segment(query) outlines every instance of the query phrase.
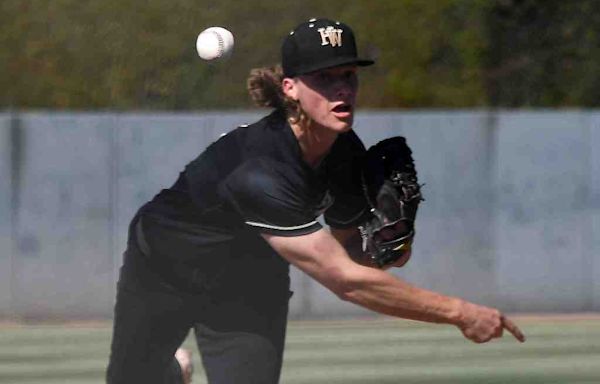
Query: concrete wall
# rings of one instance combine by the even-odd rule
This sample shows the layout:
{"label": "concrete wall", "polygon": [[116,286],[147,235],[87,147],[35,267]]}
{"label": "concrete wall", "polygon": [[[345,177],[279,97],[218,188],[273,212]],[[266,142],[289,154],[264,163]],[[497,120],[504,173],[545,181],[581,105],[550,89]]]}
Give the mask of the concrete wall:
{"label": "concrete wall", "polygon": [[593,281],[599,277],[593,275],[592,231],[590,224],[592,209],[589,201],[591,174],[590,156],[592,148],[588,116],[576,112],[559,114],[521,113],[499,116],[497,137],[498,161],[495,167],[495,189],[498,193],[496,223],[496,267],[498,282],[502,285],[497,298],[511,305],[524,311],[531,307],[553,311],[558,306],[563,310],[576,310],[593,307]]}
{"label": "concrete wall", "polygon": [[26,114],[18,117],[18,125],[12,129],[20,138],[19,154],[12,166],[14,173],[12,207],[14,211],[12,246],[14,254],[11,278],[12,302],[12,313],[18,316],[38,317],[71,315],[102,316],[111,305],[114,265],[111,258],[112,224],[113,220],[111,186],[111,151],[112,119],[99,115],[41,114]]}
{"label": "concrete wall", "polygon": [[11,313],[12,307],[11,303],[12,299],[12,291],[11,287],[12,273],[12,211],[11,207],[12,189],[12,172],[11,168],[12,160],[11,142],[12,138],[11,125],[11,115],[3,113],[0,117],[0,314],[8,317]]}
{"label": "concrete wall", "polygon": [[[364,111],[357,116],[355,128],[367,146],[394,134],[406,136],[414,155],[426,200],[420,208],[414,255],[408,266],[393,273],[421,286],[514,311],[587,311],[600,309],[600,263],[596,262],[600,239],[600,154],[593,149],[600,143],[600,113],[593,111],[540,111],[374,112]],[[128,222],[136,209],[160,190],[171,185],[186,163],[222,134],[240,124],[254,122],[262,113],[252,111],[235,113],[160,114],[78,113],[38,113],[0,114],[0,250],[0,317],[111,317],[115,283],[125,243]],[[294,295],[291,309],[293,317],[316,316],[364,315],[368,312],[343,302],[296,270],[292,272]]]}

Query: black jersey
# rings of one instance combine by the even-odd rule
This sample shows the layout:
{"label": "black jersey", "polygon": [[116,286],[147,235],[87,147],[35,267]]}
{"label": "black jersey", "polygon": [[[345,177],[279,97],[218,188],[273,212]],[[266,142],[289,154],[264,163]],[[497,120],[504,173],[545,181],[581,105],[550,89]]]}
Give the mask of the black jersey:
{"label": "black jersey", "polygon": [[317,218],[323,213],[326,224],[339,228],[356,226],[368,213],[366,200],[363,195],[360,179],[360,164],[365,151],[364,145],[353,131],[340,134],[328,154],[316,169],[310,167],[303,160],[299,143],[282,113],[276,111],[254,124],[237,128],[213,143],[193,161],[189,163],[171,188],[163,190],[140,210],[145,236],[155,257],[172,259],[196,265],[213,264],[243,253],[249,254],[258,259],[269,259],[275,253],[262,238],[260,232],[283,236],[296,236],[311,233],[322,227]]}

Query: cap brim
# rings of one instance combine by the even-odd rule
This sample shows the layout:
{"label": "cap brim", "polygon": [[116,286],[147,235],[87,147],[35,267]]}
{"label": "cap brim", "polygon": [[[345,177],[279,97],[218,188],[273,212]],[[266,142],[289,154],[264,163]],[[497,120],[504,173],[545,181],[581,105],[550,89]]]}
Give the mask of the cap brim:
{"label": "cap brim", "polygon": [[376,61],[368,59],[362,59],[353,57],[345,58],[341,57],[337,57],[329,60],[325,61],[299,69],[295,73],[288,75],[291,77],[299,75],[306,74],[320,70],[342,66],[350,65],[365,66],[369,66],[374,64]]}

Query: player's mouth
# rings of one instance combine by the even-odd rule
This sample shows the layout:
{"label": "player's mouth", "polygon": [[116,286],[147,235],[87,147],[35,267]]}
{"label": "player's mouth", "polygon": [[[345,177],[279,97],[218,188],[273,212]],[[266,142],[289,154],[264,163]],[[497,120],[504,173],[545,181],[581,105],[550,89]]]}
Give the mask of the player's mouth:
{"label": "player's mouth", "polygon": [[351,104],[345,103],[340,103],[333,108],[332,111],[335,116],[339,118],[346,118],[351,116],[353,112],[353,108]]}

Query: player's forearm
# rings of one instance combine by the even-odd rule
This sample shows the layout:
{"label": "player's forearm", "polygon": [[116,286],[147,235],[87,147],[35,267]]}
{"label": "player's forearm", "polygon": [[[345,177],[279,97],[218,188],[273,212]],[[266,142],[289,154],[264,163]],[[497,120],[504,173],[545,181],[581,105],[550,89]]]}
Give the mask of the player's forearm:
{"label": "player's forearm", "polygon": [[461,300],[434,292],[416,287],[406,282],[384,272],[376,270],[363,268],[358,277],[350,277],[346,282],[338,295],[343,299],[380,313],[403,318],[428,322],[456,324],[460,323]]}
{"label": "player's forearm", "polygon": [[427,290],[416,287],[381,270],[362,266],[352,261],[339,242],[324,229],[307,235],[296,237],[287,237],[264,235],[265,240],[284,258],[309,275],[343,299],[380,313],[403,318],[436,323],[446,323],[456,325],[467,338],[475,342],[485,342],[502,335],[502,329],[508,329],[519,341],[525,341],[524,336],[517,326],[496,309],[482,306]]}
{"label": "player's forearm", "polygon": [[[287,260],[322,284],[341,298],[377,312],[398,317],[437,323],[456,323],[460,306],[459,300],[416,287],[379,269],[362,266],[350,260],[340,241],[333,238],[328,232],[322,230],[302,237],[277,237],[266,235],[265,238],[274,249]],[[347,240],[350,231],[337,233],[336,239]]]}

